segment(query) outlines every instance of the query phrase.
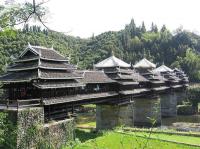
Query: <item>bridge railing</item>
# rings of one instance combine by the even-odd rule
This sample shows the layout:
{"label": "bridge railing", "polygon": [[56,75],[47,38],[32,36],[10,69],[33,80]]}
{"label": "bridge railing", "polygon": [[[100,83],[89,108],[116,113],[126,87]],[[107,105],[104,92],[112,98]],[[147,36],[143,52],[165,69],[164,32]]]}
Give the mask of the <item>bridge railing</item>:
{"label": "bridge railing", "polygon": [[15,108],[19,109],[17,108],[29,107],[40,106],[41,104],[41,99],[31,99],[17,100],[19,99],[15,100],[5,99],[1,99],[0,102],[0,107],[3,108]]}

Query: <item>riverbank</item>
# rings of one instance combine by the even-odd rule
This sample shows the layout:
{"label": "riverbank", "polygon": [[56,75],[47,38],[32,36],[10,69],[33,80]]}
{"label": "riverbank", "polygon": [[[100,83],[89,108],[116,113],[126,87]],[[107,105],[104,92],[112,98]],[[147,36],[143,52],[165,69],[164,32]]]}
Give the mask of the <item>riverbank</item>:
{"label": "riverbank", "polygon": [[[182,131],[196,131],[200,132],[200,115],[190,115],[182,116],[184,115],[179,115],[175,117],[162,118],[162,125],[160,129],[170,129]],[[79,113],[76,119],[76,124],[77,128],[90,128],[95,129],[96,127],[96,114],[95,109],[96,109],[95,105],[89,105],[88,107],[87,105],[86,111]]]}
{"label": "riverbank", "polygon": [[[107,131],[99,132],[95,132],[88,130],[79,129],[75,131],[77,135],[76,139],[80,141],[76,141],[77,143],[73,145],[73,148],[78,149],[134,149],[139,149],[143,148],[148,149],[169,149],[173,148],[180,149],[196,149],[200,148],[200,137],[186,136],[172,135],[161,133],[140,132],[136,132],[128,131],[130,132],[125,132],[121,130]],[[69,147],[64,148],[68,149]]]}

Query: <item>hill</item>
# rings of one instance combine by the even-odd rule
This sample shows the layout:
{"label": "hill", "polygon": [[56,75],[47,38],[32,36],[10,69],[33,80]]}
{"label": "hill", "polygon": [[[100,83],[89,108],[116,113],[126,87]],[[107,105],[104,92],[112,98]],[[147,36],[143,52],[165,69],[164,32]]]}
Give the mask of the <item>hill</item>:
{"label": "hill", "polygon": [[156,63],[159,65],[163,63],[174,68],[175,67],[181,68],[190,76],[190,80],[195,81],[200,81],[200,57],[198,53],[200,52],[200,36],[190,32],[179,29],[174,33],[171,33],[164,25],[159,31],[155,24],[152,24],[151,29],[147,31],[143,22],[141,26],[136,26],[133,18],[131,21],[123,30],[115,32],[111,31],[103,33],[97,36],[92,37],[87,39],[82,39],[78,37],[67,36],[62,33],[56,32],[48,31],[37,26],[30,26],[26,25],[23,30],[15,30],[13,34],[0,32],[0,70],[1,72],[5,71],[5,67],[8,63],[12,63],[12,60],[19,55],[19,54],[29,42],[34,45],[39,45],[49,47],[53,46],[53,47],[65,56],[70,58],[70,62],[77,65],[82,69],[89,69],[93,67],[93,64],[111,55],[112,52],[118,57],[124,60],[129,63],[133,64],[141,58],[145,57]]}

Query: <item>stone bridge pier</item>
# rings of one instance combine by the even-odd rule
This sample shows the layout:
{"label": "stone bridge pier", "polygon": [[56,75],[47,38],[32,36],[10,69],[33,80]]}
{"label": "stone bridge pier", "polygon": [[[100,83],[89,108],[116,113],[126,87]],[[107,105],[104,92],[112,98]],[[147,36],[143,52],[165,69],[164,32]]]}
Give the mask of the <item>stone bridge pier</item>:
{"label": "stone bridge pier", "polygon": [[161,116],[164,117],[175,117],[177,114],[177,96],[176,92],[171,91],[167,91],[169,92],[159,95],[161,100]]}
{"label": "stone bridge pier", "polygon": [[153,120],[155,120],[155,122],[154,126],[161,126],[160,99],[159,97],[145,97],[143,98],[134,98],[132,103],[131,103],[124,105],[112,105],[100,104],[96,105],[96,126],[97,130],[107,129],[111,129],[115,127],[120,126],[122,125],[131,127],[135,126],[146,127],[151,127],[153,124]]}
{"label": "stone bridge pier", "polygon": [[96,105],[96,126],[97,130],[110,129],[114,128],[121,125],[130,126],[134,126],[134,103],[130,103],[126,105],[112,105],[100,104]]}
{"label": "stone bridge pier", "polygon": [[184,89],[178,89],[180,90],[176,90],[172,91],[174,90],[167,91],[167,92],[160,95],[159,94],[161,101],[161,113],[162,117],[173,117],[177,116],[177,104],[181,104],[186,98],[186,91],[185,93]]}
{"label": "stone bridge pier", "polygon": [[175,92],[176,94],[177,100],[177,104],[183,104],[181,103],[187,99],[187,97],[186,88],[183,88]]}
{"label": "stone bridge pier", "polygon": [[146,97],[139,97],[134,100],[134,108],[135,106],[134,113],[134,124],[135,126],[144,127],[151,127],[160,126],[161,124],[161,109],[160,100],[159,96],[148,96]]}

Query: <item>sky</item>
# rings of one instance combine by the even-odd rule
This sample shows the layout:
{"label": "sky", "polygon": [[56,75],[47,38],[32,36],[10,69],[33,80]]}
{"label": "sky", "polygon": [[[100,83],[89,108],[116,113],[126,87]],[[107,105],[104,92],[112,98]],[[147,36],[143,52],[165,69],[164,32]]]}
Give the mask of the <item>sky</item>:
{"label": "sky", "polygon": [[[52,29],[61,32],[65,32],[70,35],[77,36],[84,38],[90,37],[94,34],[95,35],[108,31],[118,31],[124,28],[126,24],[130,23],[131,19],[133,18],[137,26],[141,25],[143,20],[148,30],[153,22],[158,25],[159,29],[164,23],[170,31],[174,31],[181,26],[185,29],[191,31],[198,33],[200,32],[200,0],[48,0],[50,1],[44,5],[48,7],[49,11],[47,22],[47,26]],[[37,3],[43,0],[36,0]]]}

